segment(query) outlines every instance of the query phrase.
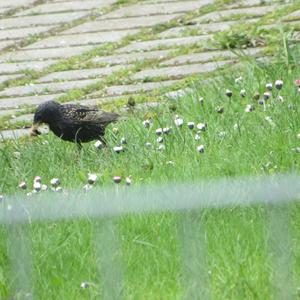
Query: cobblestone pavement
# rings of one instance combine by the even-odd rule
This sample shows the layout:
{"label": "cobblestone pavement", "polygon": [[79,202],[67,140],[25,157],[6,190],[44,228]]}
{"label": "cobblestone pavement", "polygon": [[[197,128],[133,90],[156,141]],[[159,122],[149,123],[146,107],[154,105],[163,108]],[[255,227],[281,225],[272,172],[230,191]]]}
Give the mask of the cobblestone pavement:
{"label": "cobblestone pavement", "polygon": [[[282,9],[287,12],[281,17],[266,23],[267,27],[276,23],[296,24],[300,16],[300,10],[293,6],[296,1],[271,1],[249,0],[233,1],[229,4],[223,4],[219,1],[209,0],[146,0],[142,1],[92,0],[12,0],[0,2],[0,129],[2,138],[17,137],[28,134],[28,129],[22,127],[30,124],[35,106],[44,101],[55,99],[59,101],[84,103],[90,105],[95,105],[107,102],[113,103],[129,96],[162,91],[162,94],[176,95],[173,91],[184,78],[214,71],[238,62],[238,57],[232,52],[213,45],[212,41],[215,33],[223,31],[239,24],[242,18],[243,23],[255,24],[274,12]],[[245,49],[244,54],[254,56],[262,56],[262,47]]]}

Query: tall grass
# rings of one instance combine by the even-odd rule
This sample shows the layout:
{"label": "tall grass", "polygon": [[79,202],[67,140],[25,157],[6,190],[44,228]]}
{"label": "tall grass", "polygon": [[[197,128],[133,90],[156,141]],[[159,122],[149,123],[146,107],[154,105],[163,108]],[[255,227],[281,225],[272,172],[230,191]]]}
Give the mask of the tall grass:
{"label": "tall grass", "polygon": [[[69,221],[37,223],[10,228],[2,227],[0,245],[0,294],[3,299],[13,297],[24,299],[28,291],[37,299],[91,299],[123,297],[127,299],[179,299],[183,297],[203,299],[209,296],[213,299],[274,299],[280,287],[274,285],[276,272],[273,249],[270,245],[274,234],[269,228],[270,207],[258,205],[249,208],[234,207],[223,209],[208,209],[187,214],[171,213],[130,215],[114,220],[93,220],[85,219]],[[299,152],[291,150],[300,145],[297,135],[300,129],[299,106],[300,96],[293,81],[299,77],[300,69],[297,64],[289,64],[289,68],[279,60],[271,64],[247,62],[244,67],[208,83],[202,78],[193,83],[191,92],[179,99],[168,99],[156,108],[135,111],[129,115],[128,121],[113,125],[106,131],[107,147],[98,151],[92,143],[84,145],[83,151],[78,153],[75,145],[63,141],[52,135],[18,141],[8,141],[0,147],[1,175],[0,189],[4,194],[15,193],[19,182],[25,180],[31,183],[35,175],[40,175],[46,184],[54,177],[60,178],[63,189],[79,188],[86,183],[88,172],[99,174],[98,186],[113,186],[113,175],[132,176],[133,184],[197,181],[201,178],[269,174],[299,170]],[[291,224],[288,228],[291,243],[283,245],[282,252],[291,253],[292,274],[299,286],[299,252],[300,242],[297,234],[300,226],[299,208],[296,203],[279,209]],[[31,258],[28,265],[32,267],[31,292],[26,286],[18,292],[18,282],[22,282],[19,271],[13,268],[17,255],[15,239],[10,237],[25,237],[27,248],[19,254],[27,261],[26,250]],[[260,106],[252,97],[257,90],[263,98],[266,83],[273,82],[278,79],[285,81],[282,90],[273,89],[271,98]],[[161,127],[172,127],[172,134],[163,135],[165,150],[159,151],[155,130]],[[200,141],[194,139],[197,129],[190,130],[185,124],[189,121],[207,123],[207,130],[200,133]],[[125,152],[118,154],[112,151],[113,146],[119,145],[122,137],[126,138]],[[174,120],[176,114],[184,119],[184,125],[180,128],[175,127]],[[151,116],[154,124],[148,129],[144,128],[142,121]],[[244,111],[247,104],[252,104],[256,110],[248,113]],[[81,290],[80,285],[83,281],[90,282],[89,288]],[[199,153],[196,149],[199,144],[204,145],[205,153]],[[225,94],[226,89],[232,90],[233,96],[229,99]],[[239,94],[241,89],[246,89],[246,97],[242,98]],[[223,107],[225,111],[221,114],[216,111],[217,107]],[[239,84],[234,81],[241,75],[243,79]],[[296,296],[296,287],[292,286],[292,294]],[[120,131],[116,134],[112,127],[117,127]],[[150,149],[144,145],[148,142],[152,143]],[[116,292],[111,285],[114,279]],[[196,286],[204,282],[204,286]],[[281,95],[283,102],[278,100]]]}

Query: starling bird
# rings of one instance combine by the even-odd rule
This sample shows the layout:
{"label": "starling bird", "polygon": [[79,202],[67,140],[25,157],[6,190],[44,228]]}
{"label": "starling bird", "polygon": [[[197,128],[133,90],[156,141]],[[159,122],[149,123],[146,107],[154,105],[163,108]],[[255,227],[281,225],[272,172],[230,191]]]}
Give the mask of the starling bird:
{"label": "starling bird", "polygon": [[105,128],[109,123],[117,121],[120,117],[118,114],[114,113],[106,112],[90,107],[79,105],[68,104],[62,105],[54,101],[47,101],[38,106],[34,116],[33,124],[31,128],[31,135],[34,136],[39,135],[38,126],[42,123],[48,124],[51,131],[57,136],[64,140],[74,142],[78,144],[79,148],[81,148],[81,143],[83,143],[98,139],[102,140],[105,132]]}

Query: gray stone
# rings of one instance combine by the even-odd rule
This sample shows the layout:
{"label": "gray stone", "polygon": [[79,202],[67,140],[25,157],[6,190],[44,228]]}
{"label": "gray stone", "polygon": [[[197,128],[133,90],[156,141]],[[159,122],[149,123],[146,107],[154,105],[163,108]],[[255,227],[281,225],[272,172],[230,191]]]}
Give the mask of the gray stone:
{"label": "gray stone", "polygon": [[96,57],[91,60],[95,63],[112,64],[124,64],[133,63],[137,61],[150,60],[158,59],[160,60],[165,58],[168,57],[171,51],[169,50],[159,50],[157,51],[153,51],[137,53],[121,54],[114,55],[110,56],[106,56]]}
{"label": "gray stone", "polygon": [[185,12],[192,11],[199,9],[207,4],[211,4],[215,1],[211,0],[200,0],[202,1],[196,0],[198,1],[185,1],[165,3],[161,3],[137,4],[123,7],[119,9],[107,14],[102,17],[102,19],[117,18],[127,17],[142,16],[162,14],[169,14]]}
{"label": "gray stone", "polygon": [[[273,5],[278,3],[282,3],[284,1],[280,0],[241,0],[234,3],[230,5],[227,5],[228,8],[234,8],[243,6],[244,7],[258,6],[263,5]],[[288,0],[284,2],[286,3],[290,0]]]}
{"label": "gray stone", "polygon": [[187,26],[173,27],[167,30],[160,33],[158,37],[165,38],[170,38],[177,37],[181,35],[186,31],[188,30],[197,31],[197,34],[205,34],[222,30],[226,30],[236,23],[236,22],[232,21],[228,21],[228,22],[215,23],[203,24],[191,25]]}
{"label": "gray stone", "polygon": [[[149,109],[158,107],[162,104],[159,102],[145,102],[143,103],[137,103],[134,108],[135,111],[139,110],[140,111],[149,111]],[[124,105],[125,106],[120,107],[119,111],[122,115],[122,113],[126,113],[131,110],[128,106]]]}
{"label": "gray stone", "polygon": [[144,0],[143,3],[148,4],[153,3],[160,4],[158,3],[171,2],[178,2],[178,0]]}
{"label": "gray stone", "polygon": [[[203,62],[210,61],[216,59],[222,58],[223,59],[227,58],[228,59],[237,58],[237,56],[235,52],[229,51],[208,51],[210,52],[205,52],[189,54],[185,55],[178,56],[166,61],[162,61],[160,65],[165,66],[175,65],[186,64],[190,64]],[[263,49],[259,48],[251,48],[243,50],[237,51],[240,55],[250,55],[252,56],[258,54]]]}
{"label": "gray stone", "polygon": [[[19,129],[13,129],[5,130],[0,132],[0,141],[3,141],[9,139],[17,139],[21,137],[30,136],[30,129],[28,128],[23,128]],[[45,126],[41,127],[39,127],[39,132],[40,130],[41,134],[48,134],[49,132],[49,128]]]}
{"label": "gray stone", "polygon": [[172,14],[170,15],[160,15],[136,17],[129,18],[96,20],[91,22],[87,22],[72,28],[63,32],[65,34],[74,34],[92,32],[120,30],[147,27],[148,27],[167,22],[175,18],[180,16],[180,14]]}
{"label": "gray stone", "polygon": [[86,46],[69,47],[63,48],[40,49],[32,50],[21,50],[13,52],[9,52],[4,54],[0,56],[0,62],[15,61],[13,62],[22,61],[36,60],[51,59],[63,59],[78,55],[91,50],[96,47],[93,45],[88,45]]}
{"label": "gray stone", "polygon": [[[102,104],[115,101],[121,98],[123,98],[123,96],[116,96],[114,97],[107,97],[99,98],[83,99],[67,102],[65,103],[68,104],[77,104],[89,106],[98,106]],[[91,96],[93,95],[99,97],[99,92],[98,94],[94,93],[88,95]]]}
{"label": "gray stone", "polygon": [[114,72],[119,71],[128,67],[128,65],[119,65],[115,66],[109,67],[90,69],[74,70],[58,72],[51,73],[39,79],[39,82],[42,83],[54,81],[65,81],[85,79],[92,78],[97,78],[109,75],[113,73]]}
{"label": "gray stone", "polygon": [[219,67],[225,64],[229,64],[230,61],[220,61],[216,62],[211,62],[199,64],[184,65],[168,67],[161,68],[155,69],[149,69],[141,71],[133,75],[132,78],[134,80],[138,80],[149,79],[157,77],[166,77],[174,79],[178,79],[188,75],[197,74],[214,71],[215,70]]}
{"label": "gray stone", "polygon": [[29,96],[25,97],[7,98],[0,98],[0,108],[1,110],[6,109],[17,109],[23,106],[27,106],[38,105],[43,102],[56,99],[63,95],[64,94],[56,94],[54,95],[47,95]]}
{"label": "gray stone", "polygon": [[10,7],[6,8],[0,8],[0,16],[2,16],[8,13],[12,8]]}
{"label": "gray stone", "polygon": [[10,1],[6,1],[0,2],[0,7],[9,7],[26,6],[32,4],[37,0],[8,0]]}
{"label": "gray stone", "polygon": [[[212,33],[216,32],[230,29],[231,26],[239,23],[239,21],[224,21],[226,22],[213,23],[201,24],[185,26],[175,27],[169,29],[160,33],[159,36],[162,38],[167,38],[179,36],[185,32],[187,30],[197,31],[197,34],[203,34]],[[249,19],[242,22],[252,23],[256,22],[260,19],[258,18],[256,19]]]}
{"label": "gray stone", "polygon": [[174,85],[174,84],[178,83],[178,80],[169,80],[171,81],[154,82],[150,82],[137,84],[127,85],[123,85],[107,87],[105,91],[108,96],[114,96],[126,94],[130,94],[140,92],[150,91],[153,90]]}
{"label": "gray stone", "polygon": [[173,99],[178,99],[183,97],[189,93],[191,93],[191,89],[189,88],[185,88],[187,89],[181,89],[174,91],[168,92],[165,94],[164,95],[165,97]]}
{"label": "gray stone", "polygon": [[1,84],[7,81],[19,78],[23,76],[22,74],[16,74],[12,75],[0,75],[0,84]]}
{"label": "gray stone", "polygon": [[35,35],[46,32],[52,27],[46,26],[37,26],[35,27],[23,28],[0,30],[0,40],[9,40],[16,39],[25,38],[32,35]]}
{"label": "gray stone", "polygon": [[48,83],[36,84],[30,84],[23,86],[11,87],[4,90],[0,92],[0,97],[4,97],[21,96],[32,94],[42,94],[57,93],[73,89],[77,89],[83,88],[91,84],[93,84],[99,81],[98,79],[88,79],[86,80],[73,81],[61,82]]}
{"label": "gray stone", "polygon": [[100,9],[106,6],[113,4],[116,0],[100,0],[102,1],[96,0],[92,1],[88,0],[84,0],[84,2],[82,1],[73,1],[67,2],[67,1],[60,3],[46,3],[38,5],[26,10],[22,11],[15,15],[20,16],[35,14],[45,14],[62,12],[71,11],[80,11],[85,10]]}
{"label": "gray stone", "polygon": [[0,50],[1,50],[10,46],[12,46],[17,42],[12,40],[10,41],[0,41]]}
{"label": "gray stone", "polygon": [[200,23],[215,22],[223,18],[227,18],[232,17],[236,15],[242,15],[245,17],[244,18],[256,16],[254,17],[260,17],[277,9],[281,7],[277,5],[275,6],[262,6],[256,7],[242,8],[232,9],[214,12],[209,13],[193,20]]}
{"label": "gray stone", "polygon": [[[143,103],[137,103],[134,108],[135,111],[139,110],[140,111],[145,111],[145,110],[149,111],[149,109],[158,107],[162,104],[159,102],[145,102]],[[127,107],[129,106],[124,105],[124,106],[120,108],[120,112],[125,112],[123,113],[129,112],[127,111],[131,109]]]}
{"label": "gray stone", "polygon": [[131,30],[127,30],[107,32],[102,32],[82,34],[72,35],[65,35],[55,36],[44,39],[25,47],[25,49],[30,49],[51,48],[63,47],[72,46],[77,46],[97,44],[111,42],[118,42],[123,38],[129,35],[136,34],[138,30],[133,29]]}
{"label": "gray stone", "polygon": [[[275,23],[264,25],[262,25],[258,26],[258,29],[266,29],[268,30],[276,28],[277,30],[281,30],[283,26],[291,26],[292,29],[295,26],[294,30],[298,36],[299,28],[299,20],[295,21],[289,20],[291,21],[285,20],[277,20],[277,22]],[[295,40],[298,40],[297,36],[296,35]]]}
{"label": "gray stone", "polygon": [[[234,8],[244,6],[259,6],[263,4],[268,4],[264,2],[268,2],[266,0],[262,1],[263,0],[240,0],[238,1],[237,1],[232,4],[227,5],[228,8]],[[276,2],[276,0],[271,0],[274,2]]]}
{"label": "gray stone", "polygon": [[17,113],[20,112],[22,112],[22,110],[12,109],[4,109],[6,110],[1,109],[0,112],[0,117],[13,116]]}
{"label": "gray stone", "polygon": [[187,45],[194,44],[199,42],[208,40],[212,36],[208,35],[203,35],[201,36],[194,36],[178,38],[168,39],[154,40],[139,42],[133,42],[127,46],[121,48],[116,51],[117,53],[121,53],[137,51],[148,51],[157,48],[164,47],[168,48],[169,47],[173,47]]}
{"label": "gray stone", "polygon": [[12,130],[6,130],[0,131],[0,141],[3,141],[9,139],[17,139],[24,136],[29,136],[30,134],[30,133],[29,129],[16,129]]}
{"label": "gray stone", "polygon": [[295,11],[285,16],[284,16],[283,20],[285,21],[289,20],[300,19],[300,10],[296,10],[298,11]]}
{"label": "gray stone", "polygon": [[49,66],[57,62],[57,60],[49,60],[45,61],[31,61],[27,62],[11,63],[4,63],[0,64],[0,74],[20,73],[21,72],[28,70],[40,71]]}
{"label": "gray stone", "polygon": [[22,28],[39,25],[50,25],[54,26],[59,24],[68,23],[80,18],[81,18],[87,15],[87,14],[86,10],[82,12],[74,12],[54,14],[40,15],[27,16],[21,17],[12,17],[0,19],[0,27],[3,31],[3,29],[14,28]]}
{"label": "gray stone", "polygon": [[147,102],[143,103],[139,103],[135,105],[135,109],[141,110],[145,110],[151,108],[159,107],[161,103],[159,102]]}
{"label": "gray stone", "polygon": [[20,122],[32,122],[33,120],[33,116],[35,115],[31,114],[25,114],[15,117],[8,121],[9,124],[14,124]]}

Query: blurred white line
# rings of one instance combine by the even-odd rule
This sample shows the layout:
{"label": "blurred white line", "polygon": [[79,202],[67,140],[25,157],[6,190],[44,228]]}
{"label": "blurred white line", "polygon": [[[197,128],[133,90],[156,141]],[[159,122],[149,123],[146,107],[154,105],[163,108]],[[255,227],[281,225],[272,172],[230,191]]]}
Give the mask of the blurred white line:
{"label": "blurred white line", "polygon": [[300,198],[300,176],[295,174],[283,175],[237,178],[231,178],[207,180],[191,183],[157,185],[147,186],[136,186],[112,188],[95,188],[87,192],[80,190],[71,191],[67,196],[59,193],[43,192],[30,198],[20,194],[6,199],[2,204],[0,210],[0,223],[19,222],[39,220],[54,220],[87,217],[94,217],[115,216],[130,213],[177,211],[213,207],[222,207],[236,205],[246,206],[255,204],[292,202]]}
{"label": "blurred white line", "polygon": [[11,298],[15,298],[17,296],[21,299],[33,299],[33,284],[32,280],[33,268],[31,252],[32,251],[31,238],[29,234],[29,227],[22,224],[13,224],[7,228],[8,232],[7,243],[8,254],[10,261],[12,285]]}
{"label": "blurred white line", "polygon": [[190,300],[191,299],[203,299],[207,300],[212,299],[210,291],[210,281],[207,263],[207,254],[204,225],[202,221],[202,215],[197,212],[186,212],[181,215],[181,234],[178,241],[179,245],[181,244],[182,251],[182,276],[184,291],[182,299]]}
{"label": "blurred white line", "polygon": [[97,224],[96,235],[95,239],[97,251],[98,269],[101,276],[101,287],[102,295],[101,299],[108,300],[123,299],[123,283],[122,276],[123,278],[122,261],[122,251],[120,243],[120,239],[118,231],[113,219],[111,218],[106,218],[101,221],[101,224]]}
{"label": "blurred white line", "polygon": [[271,206],[269,210],[269,224],[268,233],[269,237],[268,241],[271,254],[270,256],[272,260],[273,272],[272,276],[274,295],[275,293],[275,299],[292,299],[297,299],[297,286],[294,273],[296,269],[295,262],[295,258],[292,252],[293,247],[291,233],[291,227],[289,213],[289,207],[279,205],[275,206]]}

